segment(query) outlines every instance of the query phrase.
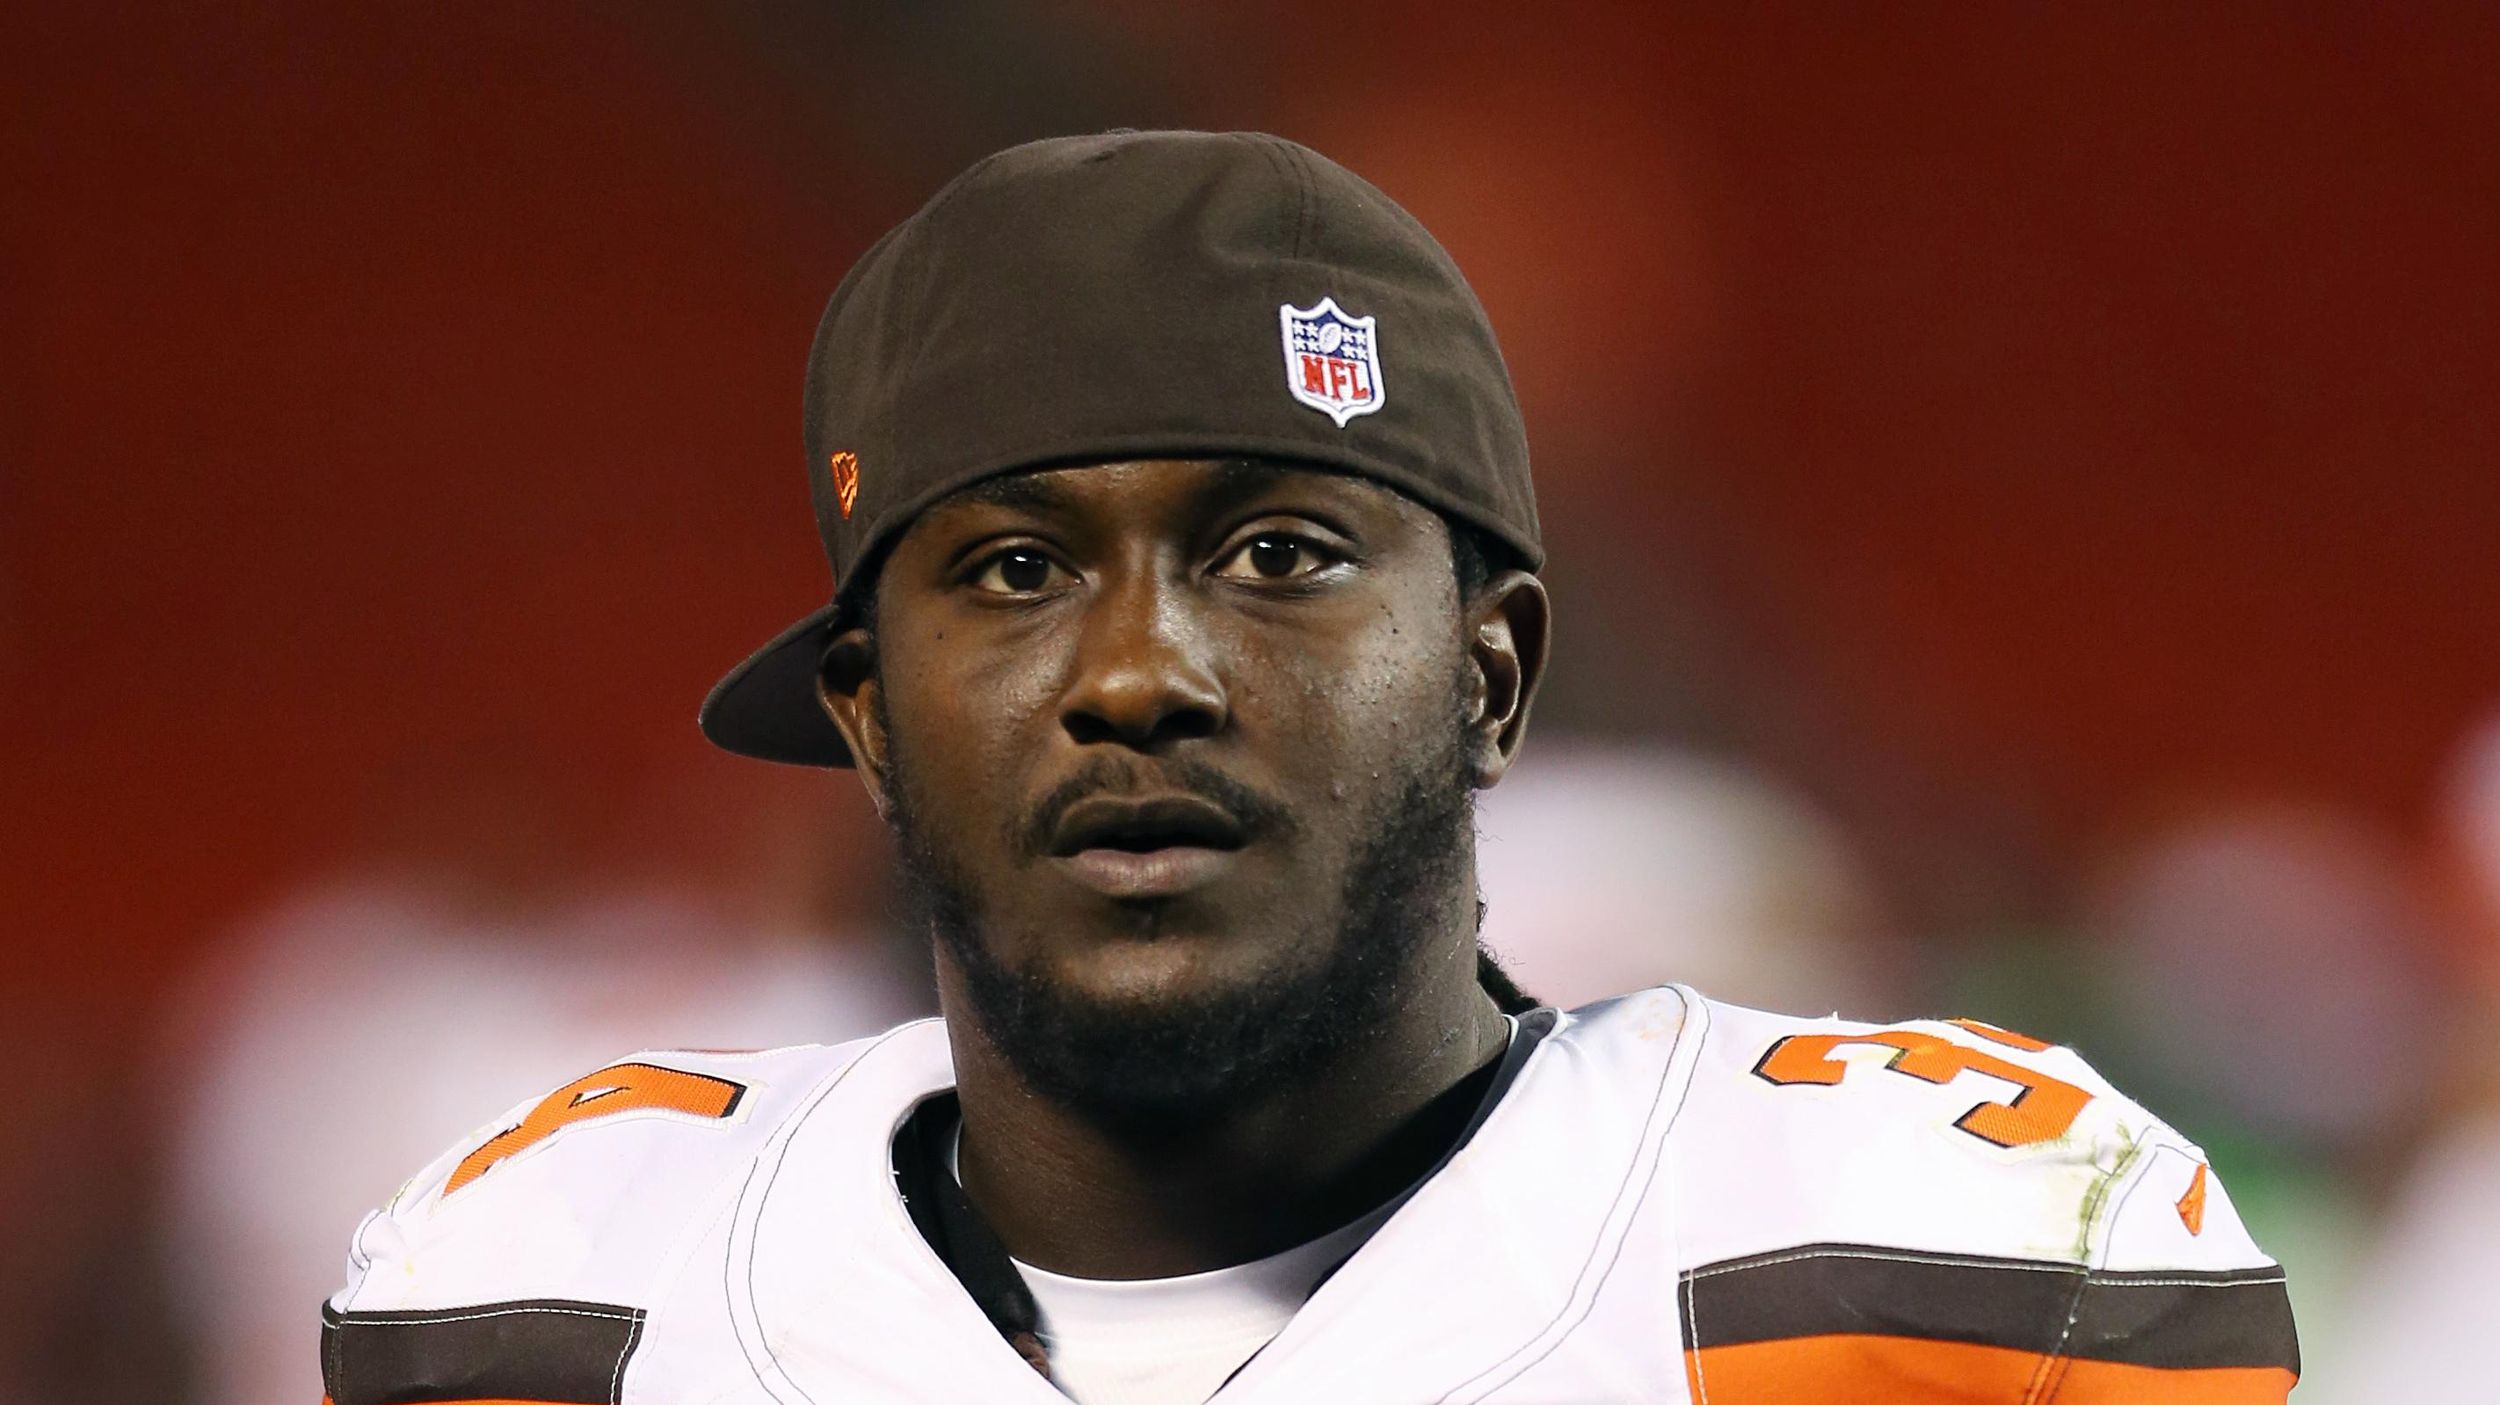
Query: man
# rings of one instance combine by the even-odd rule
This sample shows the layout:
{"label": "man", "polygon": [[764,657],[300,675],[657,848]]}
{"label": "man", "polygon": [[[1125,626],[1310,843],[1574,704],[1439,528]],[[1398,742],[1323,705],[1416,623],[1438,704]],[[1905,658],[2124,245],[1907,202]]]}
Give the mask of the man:
{"label": "man", "polygon": [[1445,253],[1383,194],[1308,150],[1263,135],[1117,134],[1020,146],[980,163],[870,250],[832,298],[809,363],[807,453],[834,598],[728,676],[705,705],[707,735],[750,756],[856,768],[924,905],[945,1017],[837,1048],[637,1055],[514,1111],[422,1173],[354,1237],[355,1279],[324,1315],[332,1401],[1043,1402],[2004,1400],[2279,1401],[2297,1369],[2280,1273],[2249,1240],[2198,1152],[2063,1051],[1980,1023],[1804,1021],[1715,1004],[1671,986],[1560,1014],[1522,997],[1477,949],[1470,801],[1516,758],[1547,652],[1548,607],[1520,418],[1485,316]]}

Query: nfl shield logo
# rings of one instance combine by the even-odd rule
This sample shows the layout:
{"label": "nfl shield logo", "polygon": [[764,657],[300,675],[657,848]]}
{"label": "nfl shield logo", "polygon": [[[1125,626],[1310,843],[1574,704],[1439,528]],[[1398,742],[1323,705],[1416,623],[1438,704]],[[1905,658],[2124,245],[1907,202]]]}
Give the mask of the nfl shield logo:
{"label": "nfl shield logo", "polygon": [[1287,387],[1297,401],[1330,415],[1341,429],[1351,418],[1379,410],[1384,401],[1375,317],[1350,317],[1328,296],[1306,310],[1287,303],[1279,306]]}

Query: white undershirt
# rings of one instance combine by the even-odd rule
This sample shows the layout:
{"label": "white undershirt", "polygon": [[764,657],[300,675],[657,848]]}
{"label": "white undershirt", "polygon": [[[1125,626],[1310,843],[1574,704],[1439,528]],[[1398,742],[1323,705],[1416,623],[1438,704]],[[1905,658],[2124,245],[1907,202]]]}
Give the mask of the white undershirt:
{"label": "white undershirt", "polygon": [[[1038,1335],[1048,1351],[1053,1382],[1080,1405],[1202,1405],[1239,1367],[1282,1330],[1322,1278],[1359,1248],[1398,1204],[1394,1198],[1368,1215],[1326,1235],[1258,1261],[1180,1277],[1139,1280],[1100,1280],[1065,1276],[1012,1259],[1039,1307]],[[949,1171],[957,1166],[957,1150],[949,1150]]]}
{"label": "white undershirt", "polygon": [[1251,1263],[1180,1277],[1144,1280],[1097,1280],[1068,1277],[1016,1261],[1040,1308],[1039,1336],[1048,1350],[1054,1382],[1080,1405],[1201,1405],[1248,1359],[1282,1331],[1322,1277],[1362,1245],[1389,1212],[1385,1206],[1362,1219],[1310,1242]]}
{"label": "white undershirt", "polygon": [[[1068,1277],[1011,1258],[1039,1307],[1038,1335],[1048,1353],[1052,1380],[1079,1405],[1203,1405],[1241,1365],[1281,1332],[1323,1277],[1351,1256],[1408,1197],[1402,1192],[1352,1224],[1258,1261],[1191,1275],[1147,1280],[1103,1280]],[[947,1167],[960,1186],[960,1123],[947,1151]],[[1511,1052],[1517,1051],[1520,1021],[1507,1015]]]}

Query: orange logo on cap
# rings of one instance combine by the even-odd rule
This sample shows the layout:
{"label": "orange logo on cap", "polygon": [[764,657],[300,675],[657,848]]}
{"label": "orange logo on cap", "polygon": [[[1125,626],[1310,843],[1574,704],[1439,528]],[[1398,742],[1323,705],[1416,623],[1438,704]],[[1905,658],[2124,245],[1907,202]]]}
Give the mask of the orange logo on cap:
{"label": "orange logo on cap", "polygon": [[832,453],[829,462],[831,480],[842,516],[846,519],[850,516],[857,496],[859,474],[857,456],[848,450]]}

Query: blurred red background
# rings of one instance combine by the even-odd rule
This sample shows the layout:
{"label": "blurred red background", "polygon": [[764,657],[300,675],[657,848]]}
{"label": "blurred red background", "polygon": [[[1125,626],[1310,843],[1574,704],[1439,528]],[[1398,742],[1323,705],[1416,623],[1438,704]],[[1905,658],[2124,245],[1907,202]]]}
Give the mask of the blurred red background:
{"label": "blurred red background", "polygon": [[[1935,8],[1842,16],[1819,7],[1015,4],[762,7],[195,5],[18,13],[0,40],[0,287],[0,707],[8,716],[9,964],[12,1147],[0,1149],[0,1258],[22,1271],[0,1314],[0,1389],[54,1401],[165,1399],[186,1376],[143,1236],[166,1004],[234,925],[305,877],[401,834],[392,798],[446,749],[499,747],[549,810],[547,858],[588,874],[734,870],[666,799],[739,787],[751,765],[707,752],[691,717],[716,673],[823,595],[798,462],[798,371],[821,301],[853,256],[966,161],[1010,140],[1115,125],[1259,126],[1304,140],[1371,177],[1440,234],[1490,305],[1526,404],[1555,561],[1563,656],[1539,726],[1741,755],[1813,796],[1867,855],[1906,959],[1948,972],[1998,935],[2061,921],[2115,837],[2216,799],[2256,795],[2332,810],[2432,864],[2443,769],[2500,695],[2500,488],[2492,391],[2500,357],[2500,25],[2484,7]],[[141,1345],[105,1363],[63,1338],[84,1315]],[[2424,959],[2467,971],[2461,923],[2430,923]]]}

